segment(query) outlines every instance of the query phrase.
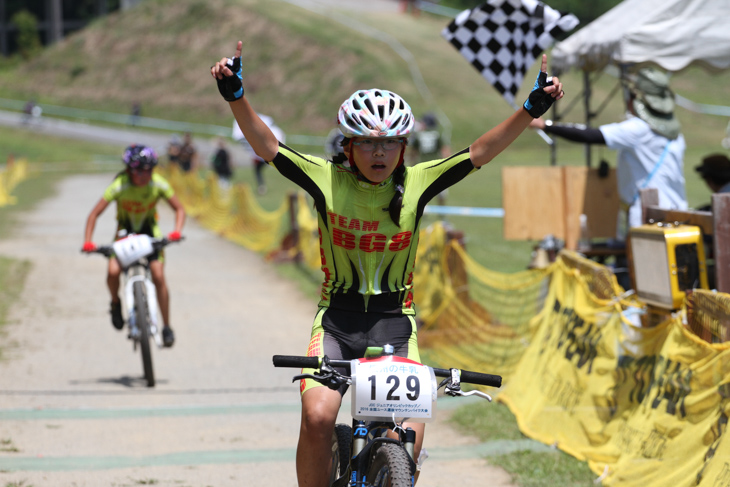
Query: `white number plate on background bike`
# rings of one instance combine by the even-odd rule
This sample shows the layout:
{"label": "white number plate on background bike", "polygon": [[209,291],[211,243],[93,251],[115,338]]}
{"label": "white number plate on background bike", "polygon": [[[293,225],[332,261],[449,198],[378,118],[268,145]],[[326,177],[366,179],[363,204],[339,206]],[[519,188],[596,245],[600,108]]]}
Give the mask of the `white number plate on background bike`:
{"label": "white number plate on background bike", "polygon": [[152,244],[152,240],[148,235],[142,234],[134,234],[114,242],[113,247],[114,252],[117,259],[123,267],[127,267],[138,260],[153,253],[154,249]]}
{"label": "white number plate on background bike", "polygon": [[401,357],[390,356],[374,359],[352,360],[352,415],[355,419],[367,421],[401,419],[408,418],[416,422],[430,422],[436,410],[437,388],[436,378],[431,368]]}

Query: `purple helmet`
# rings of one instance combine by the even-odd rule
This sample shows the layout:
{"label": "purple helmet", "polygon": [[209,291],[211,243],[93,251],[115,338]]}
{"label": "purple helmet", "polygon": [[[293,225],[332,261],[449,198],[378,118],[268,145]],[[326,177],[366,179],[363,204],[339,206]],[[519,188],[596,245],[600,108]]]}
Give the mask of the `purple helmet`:
{"label": "purple helmet", "polygon": [[142,145],[134,144],[126,148],[122,159],[125,165],[130,168],[135,169],[142,168],[140,169],[149,170],[156,166],[159,161],[155,152],[152,148]]}

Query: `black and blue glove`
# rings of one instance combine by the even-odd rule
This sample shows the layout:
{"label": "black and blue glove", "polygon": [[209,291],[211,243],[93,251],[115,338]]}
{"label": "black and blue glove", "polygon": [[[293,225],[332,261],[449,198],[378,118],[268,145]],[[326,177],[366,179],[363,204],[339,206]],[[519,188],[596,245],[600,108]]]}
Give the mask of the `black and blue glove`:
{"label": "black and blue glove", "polygon": [[523,106],[533,118],[540,118],[551,107],[555,100],[550,94],[544,91],[544,87],[552,85],[552,78],[548,79],[546,72],[540,71],[538,75],[534,86]]}
{"label": "black and blue glove", "polygon": [[229,58],[227,62],[227,67],[233,72],[233,76],[226,76],[224,75],[222,79],[217,79],[217,84],[219,91],[224,99],[229,102],[235,101],[243,97],[244,93],[242,82],[242,71],[241,58],[238,56],[233,58]]}

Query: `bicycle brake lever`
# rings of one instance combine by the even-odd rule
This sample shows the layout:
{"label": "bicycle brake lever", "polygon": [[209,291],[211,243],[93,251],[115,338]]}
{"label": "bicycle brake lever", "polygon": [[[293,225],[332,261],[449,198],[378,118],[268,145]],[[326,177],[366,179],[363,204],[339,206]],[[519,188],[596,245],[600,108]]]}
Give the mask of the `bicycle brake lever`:
{"label": "bicycle brake lever", "polygon": [[447,394],[453,396],[467,396],[476,395],[483,398],[488,400],[489,402],[493,401],[492,397],[488,394],[477,390],[473,390],[468,392],[465,392],[461,390],[452,390],[447,386],[444,391]]}
{"label": "bicycle brake lever", "polygon": [[292,382],[296,382],[297,380],[310,379],[317,380],[322,378],[311,374],[301,374],[293,377]]}

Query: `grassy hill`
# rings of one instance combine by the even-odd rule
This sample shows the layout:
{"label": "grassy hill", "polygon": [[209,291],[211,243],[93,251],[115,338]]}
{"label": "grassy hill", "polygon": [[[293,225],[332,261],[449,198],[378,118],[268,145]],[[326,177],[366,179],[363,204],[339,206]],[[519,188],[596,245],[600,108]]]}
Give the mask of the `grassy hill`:
{"label": "grassy hill", "polygon": [[[424,14],[419,17],[374,13],[340,14],[332,18],[277,0],[147,0],[129,12],[111,14],[46,50],[34,61],[0,72],[0,98],[35,99],[40,102],[128,114],[133,101],[141,102],[144,116],[229,126],[233,119],[209,75],[209,65],[224,55],[232,55],[236,40],[244,41],[244,87],[256,110],[273,116],[287,133],[325,135],[333,126],[338,105],[357,88],[383,87],[397,92],[409,101],[417,115],[439,107],[453,123],[453,149],[462,148],[510,114],[512,110],[489,84],[439,35],[449,19]],[[549,147],[535,134],[529,131],[487,168],[450,191],[449,205],[501,207],[500,168],[504,165],[548,165]],[[470,251],[478,260],[495,269],[512,271],[525,267],[532,242],[503,242],[500,219],[453,219],[454,225],[467,230]],[[709,192],[692,169],[702,155],[719,150],[727,120],[717,116],[693,114],[679,109],[688,146],[686,169],[690,206],[709,201]],[[730,98],[730,74],[715,76],[693,69],[675,76],[673,85],[678,93],[697,102],[722,105]],[[583,121],[581,72],[563,75],[567,95],[560,108],[574,107],[565,120]],[[415,58],[432,98],[421,96],[407,64],[387,42],[402,44]],[[561,141],[558,153],[558,164],[584,164],[583,146]],[[604,75],[594,84],[593,109],[597,109],[617,82]],[[595,123],[621,120],[623,108],[618,94],[607,106]],[[594,148],[594,159],[616,160],[613,151]],[[517,99],[524,99],[538,66],[533,66]],[[371,28],[366,35],[361,26]]]}

